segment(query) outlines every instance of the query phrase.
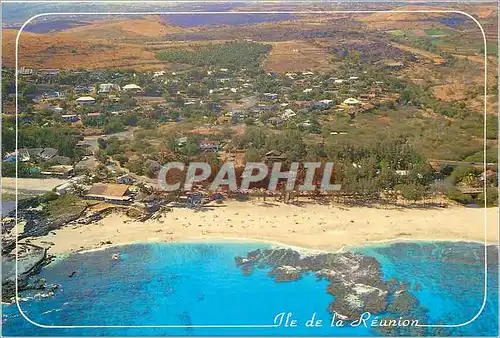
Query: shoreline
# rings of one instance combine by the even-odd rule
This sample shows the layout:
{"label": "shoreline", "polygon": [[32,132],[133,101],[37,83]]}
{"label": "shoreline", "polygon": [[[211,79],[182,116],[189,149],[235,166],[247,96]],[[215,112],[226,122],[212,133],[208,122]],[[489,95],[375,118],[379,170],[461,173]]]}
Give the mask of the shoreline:
{"label": "shoreline", "polygon": [[[338,253],[354,251],[354,249],[381,245],[389,245],[399,243],[423,243],[427,242],[434,243],[453,243],[462,242],[472,244],[484,245],[485,243],[480,241],[463,239],[419,239],[415,238],[411,239],[399,238],[367,242],[363,244],[354,246],[349,245],[341,248],[335,251],[313,249],[306,247],[302,247],[274,241],[260,239],[244,238],[235,238],[207,237],[202,238],[188,238],[176,241],[161,241],[161,240],[145,242],[141,241],[135,241],[105,245],[99,247],[79,250],[77,251],[59,254],[56,256],[56,260],[71,254],[85,254],[83,253],[102,251],[118,247],[133,245],[156,244],[229,244],[261,243],[269,245],[273,248],[288,248],[298,252],[304,255],[312,255],[324,253]],[[500,242],[487,241],[485,246],[500,246]]]}
{"label": "shoreline", "polygon": [[368,245],[402,242],[435,241],[485,243],[484,220],[485,213],[488,221],[488,231],[486,235],[486,244],[498,245],[498,208],[477,209],[455,206],[444,209],[387,209],[368,207],[342,207],[331,205],[312,205],[305,207],[276,203],[270,206],[252,202],[229,202],[226,206],[199,211],[177,208],[157,218],[141,222],[130,218],[121,213],[114,213],[97,222],[84,225],[70,225],[51,231],[47,236],[26,238],[30,243],[49,248],[47,253],[57,256],[73,253],[80,253],[136,243],[148,243],[259,242],[281,247],[289,247],[307,254],[341,252]]}

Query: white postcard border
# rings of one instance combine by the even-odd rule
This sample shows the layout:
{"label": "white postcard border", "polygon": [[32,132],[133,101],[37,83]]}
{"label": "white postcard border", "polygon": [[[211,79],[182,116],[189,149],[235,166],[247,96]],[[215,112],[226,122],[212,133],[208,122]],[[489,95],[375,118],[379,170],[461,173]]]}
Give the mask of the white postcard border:
{"label": "white postcard border", "polygon": [[[21,27],[16,38],[15,72],[16,84],[15,82],[16,94],[15,98],[16,112],[16,153],[18,149],[18,60],[19,39],[24,28],[33,20],[39,17],[54,15],[151,15],[174,14],[178,15],[243,14],[325,14],[348,13],[353,14],[384,13],[452,13],[465,15],[476,23],[482,33],[484,45],[484,120],[483,131],[484,137],[483,152],[483,159],[484,171],[486,171],[487,121],[487,65],[488,57],[486,36],[482,26],[476,18],[466,12],[455,10],[371,10],[349,11],[336,10],[338,11],[254,11],[230,12],[226,11],[208,12],[165,11],[155,12],[105,12],[101,13],[89,12],[50,12],[37,14],[28,19]],[[16,273],[15,285],[16,295],[16,305],[23,318],[34,325],[43,328],[59,328],[63,329],[70,328],[267,328],[278,327],[274,324],[260,325],[135,325],[131,326],[123,325],[78,325],[74,326],[64,325],[48,325],[40,324],[30,319],[23,311],[19,303],[18,270],[18,229],[17,225],[18,219],[18,187],[17,183],[18,173],[18,163],[16,160],[16,205],[15,209],[16,231],[16,247],[15,251],[16,261],[15,267]],[[485,308],[487,299],[487,226],[486,208],[487,204],[485,192],[484,211],[484,295],[481,307],[476,315],[466,322],[458,324],[416,324],[420,327],[460,327],[468,325],[477,319]],[[83,1],[79,0],[73,1],[50,1],[46,0],[24,1],[11,1],[7,0],[3,3],[80,3],[147,3],[197,3],[201,1],[175,1],[170,2],[160,1],[133,1],[127,0],[105,1]],[[252,1],[230,1],[234,2],[243,2],[265,4],[269,1]],[[306,1],[295,1],[291,0],[290,3],[311,3]],[[483,180],[483,188],[486,193],[486,180]],[[212,2],[223,3],[223,1],[209,1],[200,2]],[[323,1],[318,4],[325,4]]]}

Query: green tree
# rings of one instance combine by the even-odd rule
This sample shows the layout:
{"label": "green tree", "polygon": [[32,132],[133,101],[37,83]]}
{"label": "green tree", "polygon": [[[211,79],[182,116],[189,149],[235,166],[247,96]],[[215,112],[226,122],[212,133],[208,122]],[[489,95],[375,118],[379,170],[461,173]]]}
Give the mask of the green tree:
{"label": "green tree", "polygon": [[245,161],[246,163],[251,162],[260,162],[262,157],[258,150],[253,148],[249,148],[245,153]]}

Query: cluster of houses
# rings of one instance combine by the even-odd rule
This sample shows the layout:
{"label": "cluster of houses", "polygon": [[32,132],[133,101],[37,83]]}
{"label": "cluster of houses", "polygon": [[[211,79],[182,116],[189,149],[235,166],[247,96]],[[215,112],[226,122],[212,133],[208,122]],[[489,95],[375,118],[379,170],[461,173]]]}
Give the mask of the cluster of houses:
{"label": "cluster of houses", "polygon": [[[353,118],[356,114],[373,108],[388,100],[394,101],[397,97],[391,93],[387,93],[382,82],[364,78],[364,74],[341,78],[333,76],[328,77],[311,71],[297,72],[290,72],[283,74],[270,73],[265,75],[275,82],[276,92],[261,91],[260,76],[248,74],[245,69],[235,70],[224,68],[215,69],[211,67],[200,71],[200,76],[193,78],[190,72],[168,72],[164,71],[144,72],[133,76],[141,83],[148,83],[148,93],[140,86],[132,82],[122,86],[117,83],[111,82],[101,83],[95,86],[81,83],[76,84],[65,92],[61,90],[45,91],[33,101],[38,104],[35,108],[48,109],[61,114],[62,120],[71,123],[81,120],[83,112],[96,115],[110,107],[112,112],[123,112],[120,108],[120,93],[128,93],[135,96],[142,111],[147,113],[153,109],[152,104],[165,116],[164,120],[171,121],[172,117],[168,114],[172,109],[181,110],[181,114],[173,121],[183,121],[182,110],[200,111],[204,115],[214,113],[220,118],[218,122],[242,123],[249,118],[258,122],[262,114],[267,113],[268,119],[262,122],[271,126],[278,126],[295,117],[313,112],[348,114]],[[41,70],[47,80],[60,76],[58,70]],[[152,93],[157,96],[154,100],[146,97]],[[23,74],[32,75],[29,69],[24,69]],[[167,99],[163,97],[163,92],[170,92]],[[302,122],[307,116],[303,117],[298,123]],[[157,90],[151,91],[151,86]],[[79,107],[83,108],[78,112]]]}
{"label": "cluster of houses", "polygon": [[125,174],[116,178],[115,182],[105,182],[93,183],[89,181],[93,177],[84,175],[76,176],[71,178],[66,182],[58,186],[53,190],[60,195],[74,193],[76,189],[82,192],[84,198],[90,200],[96,200],[109,202],[117,204],[130,204],[137,192],[137,187],[133,186],[134,180],[127,174]]}
{"label": "cluster of houses", "polygon": [[36,174],[52,176],[68,176],[73,172],[72,160],[68,157],[58,155],[58,150],[53,148],[21,148],[16,151],[5,154],[3,158],[3,162],[8,162],[12,163],[14,162],[29,163],[33,165],[29,169],[32,174]]}
{"label": "cluster of houses", "polygon": [[[86,117],[98,117],[102,115],[101,108],[97,106],[100,97],[108,103],[119,103],[120,99],[118,95],[121,91],[135,95],[142,93],[142,88],[135,84],[129,84],[122,87],[116,84],[110,83],[99,84],[97,89],[93,86],[75,86],[73,90],[74,94],[78,96],[74,101],[67,99],[68,95],[59,91],[48,91],[44,92],[33,100],[35,104],[34,108],[38,110],[45,109],[60,114],[62,120],[69,123],[78,122],[82,117],[82,112],[84,112]],[[78,111],[79,108],[89,107],[90,109],[84,109],[77,114],[73,111]],[[117,113],[124,112],[117,109]],[[92,111],[92,107],[95,107],[95,111]]]}
{"label": "cluster of houses", "polygon": [[[392,93],[388,93],[382,82],[357,76],[351,76],[343,78],[329,77],[309,71],[298,73],[277,74],[273,73],[257,75],[247,74],[246,69],[230,70],[226,68],[204,70],[194,79],[190,72],[181,73],[162,71],[140,73],[137,77],[137,83],[147,84],[148,88],[158,88],[162,94],[149,98],[151,92],[136,84],[123,81],[110,82],[108,78],[96,85],[89,85],[85,77],[73,85],[46,86],[44,91],[37,93],[32,100],[35,113],[42,108],[59,114],[64,122],[73,123],[83,118],[98,118],[107,112],[118,115],[125,112],[120,104],[122,93],[127,93],[135,98],[137,106],[128,109],[138,114],[158,115],[149,112],[156,110],[168,121],[183,121],[185,114],[207,118],[216,118],[211,122],[218,125],[250,123],[277,128],[290,121],[298,126],[306,128],[312,125],[312,120],[316,114],[349,114],[352,118],[357,114],[376,107],[386,100],[395,100],[396,96]],[[63,170],[62,166],[69,166],[71,159],[58,155],[55,148],[37,149],[22,149],[5,155],[2,161],[9,162],[17,161],[37,164],[44,163],[43,168],[53,168],[53,170],[41,170],[41,172],[69,175],[70,170]],[[35,72],[50,84],[54,84],[60,75],[58,70],[43,70],[35,71],[23,68],[21,76],[34,76]],[[200,152],[218,152],[221,148],[221,142],[205,139],[198,143]],[[271,81],[276,91],[262,90],[261,81]],[[95,166],[96,161],[89,161],[87,157],[75,166]],[[176,146],[183,147],[188,140],[184,137],[179,139]],[[174,110],[180,114],[175,117],[168,113]]]}

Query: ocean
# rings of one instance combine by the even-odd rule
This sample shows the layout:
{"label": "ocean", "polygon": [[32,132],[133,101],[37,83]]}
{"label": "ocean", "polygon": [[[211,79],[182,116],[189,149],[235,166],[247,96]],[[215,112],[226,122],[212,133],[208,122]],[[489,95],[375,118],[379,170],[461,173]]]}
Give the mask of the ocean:
{"label": "ocean", "polygon": [[[375,336],[384,334],[371,327],[357,326],[331,327],[328,306],[334,297],[326,292],[329,282],[325,280],[317,280],[314,274],[305,274],[300,279],[289,282],[276,282],[268,276],[269,268],[257,268],[246,276],[235,264],[235,256],[244,256],[251,250],[270,248],[269,244],[254,242],[221,242],[205,243],[161,243],[134,244],[97,251],[73,254],[59,258],[41,270],[40,276],[50,284],[60,284],[53,297],[39,299],[33,291],[23,293],[24,301],[20,303],[22,310],[30,320],[41,325],[60,326],[64,328],[41,328],[30,323],[23,318],[15,305],[3,305],[3,334],[7,336],[67,336],[110,335],[117,336],[140,335],[176,335],[319,336]],[[368,246],[351,250],[376,258],[380,262],[384,280],[395,278],[409,284],[409,292],[416,296],[428,322],[423,324],[458,324],[468,321],[479,311],[483,300],[484,262],[481,258],[485,248],[479,243],[406,242]],[[495,257],[488,267],[488,288],[486,305],[480,316],[468,325],[454,328],[427,328],[426,335],[498,336],[498,267]],[[291,314],[291,318],[299,324],[295,327],[289,326],[272,327],[275,318],[279,313]],[[307,327],[303,324],[316,312],[315,320],[323,320],[321,327]],[[117,328],[71,328],[63,326],[122,326]],[[160,328],[129,328],[125,326],[171,326]],[[120,253],[120,260],[112,260],[111,255]],[[70,279],[69,273],[77,271]]]}

